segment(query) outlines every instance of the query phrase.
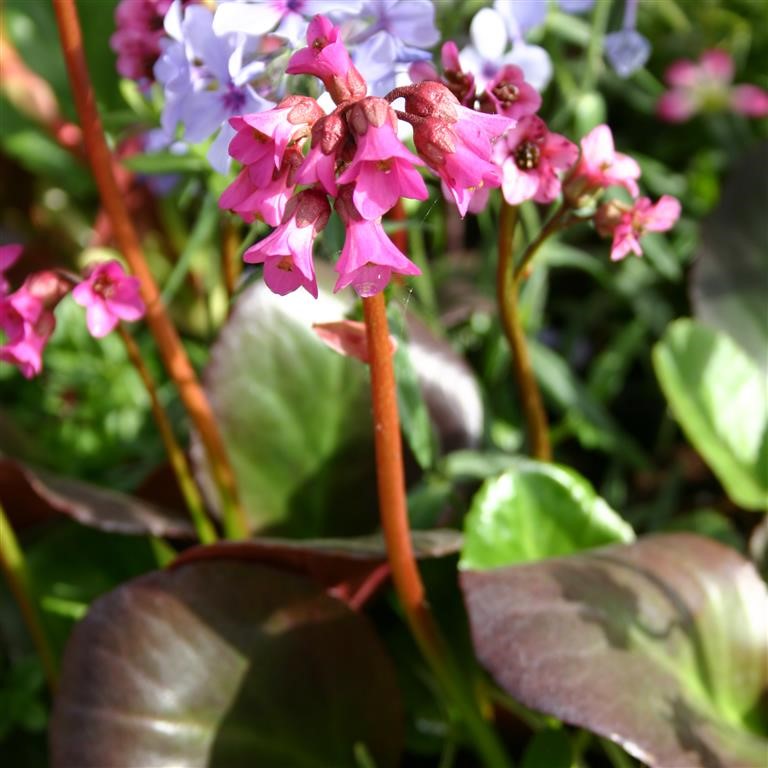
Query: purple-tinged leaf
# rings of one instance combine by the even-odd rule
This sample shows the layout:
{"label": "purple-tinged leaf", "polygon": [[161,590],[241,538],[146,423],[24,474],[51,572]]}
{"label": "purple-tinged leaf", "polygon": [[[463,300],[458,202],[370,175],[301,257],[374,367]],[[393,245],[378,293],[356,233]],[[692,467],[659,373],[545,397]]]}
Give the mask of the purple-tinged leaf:
{"label": "purple-tinged leaf", "polygon": [[[377,588],[387,580],[389,574],[385,544],[381,535],[344,539],[293,540],[261,537],[248,541],[219,543],[187,549],[174,561],[173,568],[193,562],[224,559],[257,562],[278,567],[308,576],[316,583],[333,590],[333,595],[358,606],[362,599],[372,596],[368,591],[361,593],[366,587]],[[457,553],[461,549],[462,537],[458,531],[446,530],[413,531],[412,540],[416,558],[438,558]]]}
{"label": "purple-tinged leaf", "polygon": [[139,535],[152,535],[183,539],[195,539],[194,529],[188,518],[177,512],[172,512],[140,499],[73,479],[55,475],[39,470],[34,470],[23,464],[10,459],[0,458],[0,499],[14,525],[21,527],[64,514],[84,525],[108,532]]}
{"label": "purple-tinged leaf", "polygon": [[768,734],[764,698],[768,683],[768,593],[754,567],[733,550],[711,540],[688,533],[649,537],[630,545],[615,546],[535,563],[483,571],[465,571],[460,575],[478,658],[504,690],[525,705],[608,737],[651,766],[685,766],[689,768],[759,768],[768,756]]}
{"label": "purple-tinged leaf", "polygon": [[393,666],[367,620],[298,575],[247,562],[194,562],[173,570],[153,573],[128,583],[98,600],[75,630],[66,651],[51,729],[52,768],[133,768],[158,765],[225,768],[255,765],[316,768],[355,766],[355,745],[363,744],[379,768],[397,766],[402,737],[402,715]]}

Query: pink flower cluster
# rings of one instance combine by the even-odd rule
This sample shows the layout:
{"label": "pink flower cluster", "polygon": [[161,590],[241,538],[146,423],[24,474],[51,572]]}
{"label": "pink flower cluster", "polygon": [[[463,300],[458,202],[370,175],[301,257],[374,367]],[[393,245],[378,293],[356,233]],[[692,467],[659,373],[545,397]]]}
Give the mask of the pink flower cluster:
{"label": "pink flower cluster", "polygon": [[[312,74],[320,79],[337,106],[327,115],[314,99],[290,95],[270,111],[233,118],[230,122],[237,132],[230,145],[229,153],[244,166],[237,177],[222,195],[220,205],[251,221],[258,216],[276,229],[244,254],[246,262],[264,264],[265,283],[275,292],[284,294],[302,287],[315,297],[318,293],[312,255],[316,235],[328,224],[332,206],[346,229],[345,243],[335,268],[339,275],[335,290],[350,286],[361,296],[372,296],[385,288],[393,274],[418,275],[420,270],[386,237],[381,218],[403,197],[424,201],[429,194],[418,168],[426,165],[440,177],[464,215],[476,189],[501,185],[501,174],[492,160],[493,141],[515,125],[508,116],[478,113],[463,106],[446,86],[432,81],[393,90],[386,98],[366,96],[367,87],[340,38],[338,29],[322,16],[315,16],[307,31],[308,46],[295,53],[289,61],[288,74]],[[399,119],[412,124],[417,155],[407,149],[398,137]],[[404,112],[395,111],[390,103],[401,96],[406,100]]]}
{"label": "pink flower cluster", "polygon": [[768,91],[752,84],[733,85],[734,65],[732,57],[725,51],[715,49],[704,52],[699,61],[677,60],[665,72],[665,81],[670,89],[662,95],[657,104],[657,115],[666,122],[679,123],[687,121],[700,112],[730,110],[749,117],[763,117],[768,115]]}
{"label": "pink flower cluster", "polygon": [[9,292],[10,286],[3,273],[16,262],[22,251],[21,245],[0,246],[0,330],[6,339],[0,346],[0,360],[16,366],[27,379],[37,375],[42,371],[42,353],[55,328],[56,322],[54,310],[61,299],[72,290],[73,299],[87,309],[86,322],[90,333],[97,338],[103,337],[115,327],[119,320],[138,321],[144,314],[144,305],[138,293],[138,280],[127,275],[117,261],[101,263],[87,271],[85,279],[72,289],[72,277],[50,270],[31,273],[16,291]]}
{"label": "pink flower cluster", "polygon": [[[447,41],[442,48],[442,79],[433,66],[420,63],[412,66],[411,75],[416,79],[442,81],[466,109],[475,107],[486,112],[509,117],[516,121],[493,146],[492,161],[500,171],[502,192],[509,205],[518,205],[527,200],[543,203],[552,203],[562,192],[567,206],[576,209],[586,207],[609,187],[621,186],[634,198],[638,198],[640,169],[634,159],[615,150],[612,134],[607,125],[599,125],[582,139],[580,148],[564,137],[549,130],[545,122],[536,114],[541,106],[541,97],[524,79],[522,71],[512,64],[502,67],[478,96],[473,73],[463,72],[455,43]],[[611,259],[620,260],[630,252],[642,254],[638,239],[647,231],[664,231],[672,227],[680,213],[680,203],[675,199],[665,195],[656,205],[647,198],[639,198],[631,207],[614,201],[598,208],[595,223],[600,234],[613,237]],[[467,210],[479,211],[487,202],[489,183],[465,197],[454,196],[462,214]],[[493,178],[495,170],[486,168],[487,179]]]}
{"label": "pink flower cluster", "polygon": [[110,46],[117,55],[117,70],[121,76],[135,80],[144,87],[148,86],[154,81],[153,68],[161,52],[161,41],[165,33],[163,25],[165,15],[172,4],[172,0],[121,0],[116,7],[115,16],[116,30],[110,40]]}

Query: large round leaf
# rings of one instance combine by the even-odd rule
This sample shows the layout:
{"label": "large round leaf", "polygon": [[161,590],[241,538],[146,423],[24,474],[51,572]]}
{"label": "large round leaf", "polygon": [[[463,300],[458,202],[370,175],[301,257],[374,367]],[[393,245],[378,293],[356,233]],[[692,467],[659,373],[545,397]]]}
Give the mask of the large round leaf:
{"label": "large round leaf", "polygon": [[[311,323],[340,320],[346,308],[342,301],[323,291],[317,301],[304,292],[278,297],[259,281],[240,295],[232,315],[212,349],[204,380],[238,480],[241,497],[254,530],[305,537],[368,533],[376,522],[374,462],[367,367],[357,360],[341,356],[327,348],[311,330]],[[207,464],[198,444],[192,452],[199,471],[207,477]],[[210,503],[216,504],[216,492],[208,493]]]}
{"label": "large round leaf", "polygon": [[732,499],[738,504],[747,508],[768,510],[768,384],[765,375],[729,337],[685,318],[671,324],[661,341],[654,347],[653,360],[657,376],[674,413],[691,442],[708,463]]}
{"label": "large round leaf", "polygon": [[302,577],[253,563],[215,561],[191,563],[174,570],[149,574],[125,585],[97,601],[73,634],[65,656],[51,732],[52,768],[128,768],[172,765],[179,768],[277,766],[288,768],[319,768],[355,766],[355,745],[364,745],[379,767],[396,766],[401,742],[401,714],[393,667],[367,621]]}
{"label": "large round leaf", "polygon": [[486,571],[463,571],[461,576],[476,652],[497,682],[512,696],[528,706],[604,735],[624,746],[632,754],[653,766],[699,768],[761,768],[768,753],[768,725],[762,699],[768,686],[768,592],[754,568],[735,551],[692,533],[649,537],[631,545],[617,546],[540,562]]}
{"label": "large round leaf", "polygon": [[564,467],[527,460],[518,460],[513,468],[485,482],[474,498],[465,522],[465,541],[461,558],[461,568],[480,569],[489,568],[565,554],[606,544],[631,541],[634,535],[630,526],[597,495],[589,483],[575,472]]}

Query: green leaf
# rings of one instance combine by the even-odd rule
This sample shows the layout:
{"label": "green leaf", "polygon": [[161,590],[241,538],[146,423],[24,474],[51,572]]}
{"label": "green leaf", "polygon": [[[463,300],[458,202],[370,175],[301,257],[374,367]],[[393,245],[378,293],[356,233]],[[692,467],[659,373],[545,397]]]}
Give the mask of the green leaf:
{"label": "green leaf", "polygon": [[545,730],[535,733],[526,748],[520,768],[570,768],[573,764],[573,758],[571,744],[567,734],[562,730]]}
{"label": "green leaf", "polygon": [[[204,381],[236,474],[241,498],[254,530],[279,535],[314,537],[370,533],[376,525],[376,491],[367,366],[356,359],[344,357],[326,347],[311,330],[311,323],[341,320],[347,308],[341,299],[322,291],[317,301],[303,291],[286,296],[276,296],[260,280],[241,294],[230,317],[213,347]],[[205,456],[196,440],[192,454],[198,471],[210,486]],[[212,505],[218,503],[215,491],[207,494]]]}
{"label": "green leaf", "polygon": [[768,390],[765,377],[751,359],[727,336],[700,325],[688,319],[681,319],[670,325],[661,341],[653,349],[653,361],[657,376],[671,408],[690,441],[707,462],[734,502],[748,509],[768,510]]}
{"label": "green leaf", "polygon": [[765,662],[768,631],[768,591],[753,566],[738,553],[712,540],[687,533],[644,538],[631,545],[616,546],[555,559],[493,570],[461,572],[461,580],[478,658],[499,685],[522,704],[607,737],[649,766],[684,766],[692,768],[760,768],[768,751],[768,724],[761,700],[768,685],[768,666]]}
{"label": "green leaf", "polygon": [[768,161],[768,144],[764,142],[757,148],[746,154],[726,183],[720,203],[703,224],[695,263],[691,274],[690,291],[697,318],[710,327],[726,332],[748,353],[764,373],[768,373],[768,312],[766,308],[766,276],[768,272],[768,241],[766,237],[765,212],[768,195],[768,176],[765,172]]}
{"label": "green leaf", "polygon": [[395,768],[402,743],[402,714],[393,666],[367,620],[302,577],[254,563],[211,561],[186,564],[173,570],[152,573],[124,585],[99,600],[75,630],[65,656],[51,729],[52,768],[131,768],[154,765],[235,767],[264,765],[291,768],[353,768],[362,743],[379,768]]}
{"label": "green leaf", "polygon": [[122,164],[134,172],[146,174],[168,174],[202,172],[210,170],[210,166],[203,157],[191,154],[177,154],[170,152],[158,152],[147,154],[136,154],[122,160]]}
{"label": "green leaf", "polygon": [[631,541],[634,537],[631,527],[599,497],[589,483],[574,471],[561,466],[520,459],[516,467],[484,483],[474,498],[465,522],[465,539],[460,565],[463,569],[484,569],[560,555],[610,543]]}
{"label": "green leaf", "polygon": [[604,406],[592,395],[587,387],[573,373],[565,361],[555,352],[542,344],[531,339],[528,343],[534,369],[546,396],[555,402],[565,413],[565,424],[572,428],[580,442],[586,447],[620,455],[627,461],[641,466],[645,461],[641,450],[634,440],[619,427]]}

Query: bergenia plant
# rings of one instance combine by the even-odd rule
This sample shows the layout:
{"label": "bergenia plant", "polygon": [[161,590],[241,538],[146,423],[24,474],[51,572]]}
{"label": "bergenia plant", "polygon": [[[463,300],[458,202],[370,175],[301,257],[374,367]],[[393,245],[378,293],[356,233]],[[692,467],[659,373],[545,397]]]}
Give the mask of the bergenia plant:
{"label": "bergenia plant", "polygon": [[768,197],[764,20],[758,3],[561,0],[131,0],[8,2],[0,59],[3,129],[0,156],[0,572],[0,763],[58,768],[407,768],[670,768],[764,768],[768,747],[768,603],[765,513],[768,509],[768,346],[764,202]]}

